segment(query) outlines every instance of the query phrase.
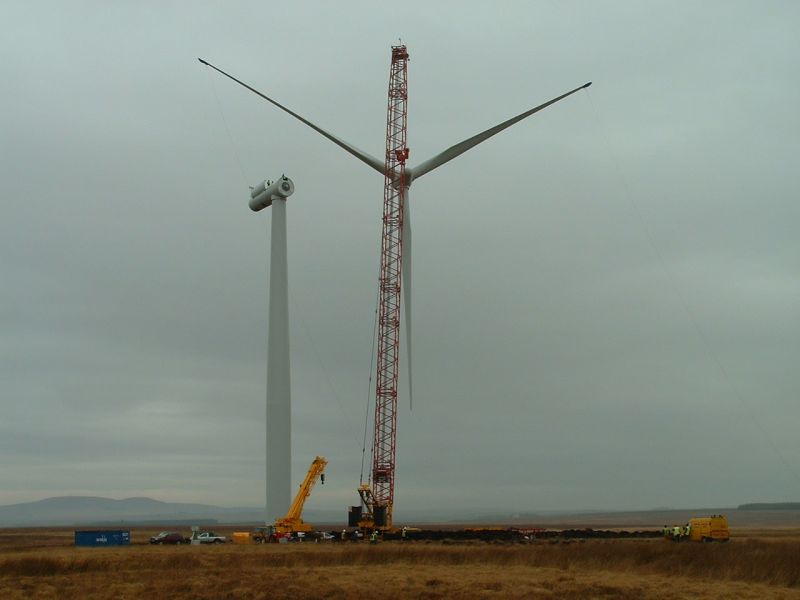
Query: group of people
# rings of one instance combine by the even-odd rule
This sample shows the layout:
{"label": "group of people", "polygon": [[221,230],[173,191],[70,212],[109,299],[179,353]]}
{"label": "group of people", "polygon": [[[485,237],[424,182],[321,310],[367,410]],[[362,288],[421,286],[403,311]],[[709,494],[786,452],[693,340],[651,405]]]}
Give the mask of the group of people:
{"label": "group of people", "polygon": [[672,526],[664,525],[662,530],[664,537],[673,540],[688,539],[691,533],[691,524],[687,522],[683,527],[676,525]]}
{"label": "group of people", "polygon": [[[371,532],[370,537],[370,544],[376,544],[381,537],[380,531],[376,529]],[[346,541],[350,535],[346,529],[343,529],[340,537],[341,541]],[[357,540],[363,537],[363,534],[357,530],[352,533],[352,540]],[[401,530],[401,541],[405,541],[407,538],[407,528],[403,527]]]}

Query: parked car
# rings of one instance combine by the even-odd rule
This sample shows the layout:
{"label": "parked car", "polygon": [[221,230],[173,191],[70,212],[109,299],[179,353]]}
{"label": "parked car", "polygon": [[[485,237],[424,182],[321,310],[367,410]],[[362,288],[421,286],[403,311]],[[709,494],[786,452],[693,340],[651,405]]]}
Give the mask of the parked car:
{"label": "parked car", "polygon": [[150,538],[150,544],[174,544],[178,545],[180,544],[189,543],[189,540],[187,539],[181,534],[177,532],[162,532]]}
{"label": "parked car", "polygon": [[219,536],[212,532],[207,531],[198,533],[193,539],[198,541],[202,544],[219,544],[227,542],[227,538],[224,536]]}

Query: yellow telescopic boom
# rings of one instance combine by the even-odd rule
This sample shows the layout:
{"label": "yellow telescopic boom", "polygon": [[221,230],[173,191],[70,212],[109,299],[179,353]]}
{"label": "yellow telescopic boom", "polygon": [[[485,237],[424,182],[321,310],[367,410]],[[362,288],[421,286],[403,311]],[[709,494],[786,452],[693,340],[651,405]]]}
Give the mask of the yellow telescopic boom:
{"label": "yellow telescopic boom", "polygon": [[302,519],[302,513],[306,499],[310,496],[311,490],[319,477],[324,485],[324,471],[328,461],[324,457],[316,456],[311,465],[286,516],[275,521],[275,530],[279,533],[302,532],[308,532],[313,531],[313,525],[306,523]]}

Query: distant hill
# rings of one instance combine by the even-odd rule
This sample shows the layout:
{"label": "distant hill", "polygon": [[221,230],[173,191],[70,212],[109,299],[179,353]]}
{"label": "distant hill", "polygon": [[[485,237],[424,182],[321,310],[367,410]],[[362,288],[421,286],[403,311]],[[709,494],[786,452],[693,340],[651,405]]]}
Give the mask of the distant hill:
{"label": "distant hill", "polygon": [[[659,528],[665,524],[682,523],[693,517],[715,514],[725,514],[733,527],[800,527],[800,503],[752,503],[733,508],[662,509],[644,511],[563,513],[559,512],[492,512],[469,510],[420,510],[396,511],[395,522],[406,524],[438,524],[444,526],[464,525],[469,526],[488,525],[523,527],[572,528]],[[206,504],[165,502],[141,497],[118,499],[89,496],[62,496],[31,502],[0,506],[0,527],[116,525],[207,525],[228,523],[255,524],[263,523],[264,507],[222,507]],[[344,510],[309,510],[304,513],[304,519],[319,526],[341,527],[345,522],[346,514]]]}
{"label": "distant hill", "polygon": [[[221,523],[264,524],[264,507],[223,507],[207,504],[166,502],[144,497],[118,499],[90,496],[61,496],[30,502],[0,506],[0,527],[61,526],[84,525],[172,525],[185,524],[208,525]],[[304,518],[313,523],[343,524],[346,519],[346,511],[316,510],[311,509],[304,512]]]}
{"label": "distant hill", "polygon": [[800,502],[784,502],[780,503],[751,503],[739,505],[736,509],[744,511],[768,511],[772,510],[783,511],[800,511]]}
{"label": "distant hill", "polygon": [[0,506],[0,526],[63,525],[102,523],[167,522],[201,521],[206,522],[215,522],[226,517],[230,513],[244,517],[257,517],[258,509],[227,509],[211,505],[201,504],[164,502],[148,498],[139,497],[120,499],[86,496],[64,496],[49,498],[38,501]]}
{"label": "distant hill", "polygon": [[[0,527],[62,526],[85,525],[171,525],[188,524],[207,525],[228,523],[263,524],[264,507],[223,507],[207,504],[166,502],[144,497],[118,499],[90,496],[63,496],[17,504],[0,506]],[[305,509],[303,516],[306,521],[316,524],[340,527],[346,523],[347,514],[344,506],[341,510]],[[409,511],[398,513],[403,520],[410,522],[445,522],[454,518],[452,511]],[[461,519],[474,518],[475,512],[461,511],[454,516]]]}

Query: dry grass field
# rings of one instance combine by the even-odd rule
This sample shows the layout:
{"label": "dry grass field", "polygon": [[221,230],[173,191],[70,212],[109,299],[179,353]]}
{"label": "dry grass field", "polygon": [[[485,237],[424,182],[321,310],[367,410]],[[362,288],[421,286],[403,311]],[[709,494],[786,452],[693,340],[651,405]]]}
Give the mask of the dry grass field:
{"label": "dry grass field", "polygon": [[198,546],[156,547],[145,544],[152,531],[134,530],[132,546],[115,548],[74,548],[71,530],[0,530],[0,599],[154,598],[203,599],[274,598],[363,598],[379,592],[383,598],[639,599],[674,600],[699,599],[800,599],[800,531],[760,531],[741,534],[727,544],[676,544],[661,540],[620,540],[561,543],[545,541],[528,544],[389,542],[373,545],[366,543],[312,543],[257,546]]}

